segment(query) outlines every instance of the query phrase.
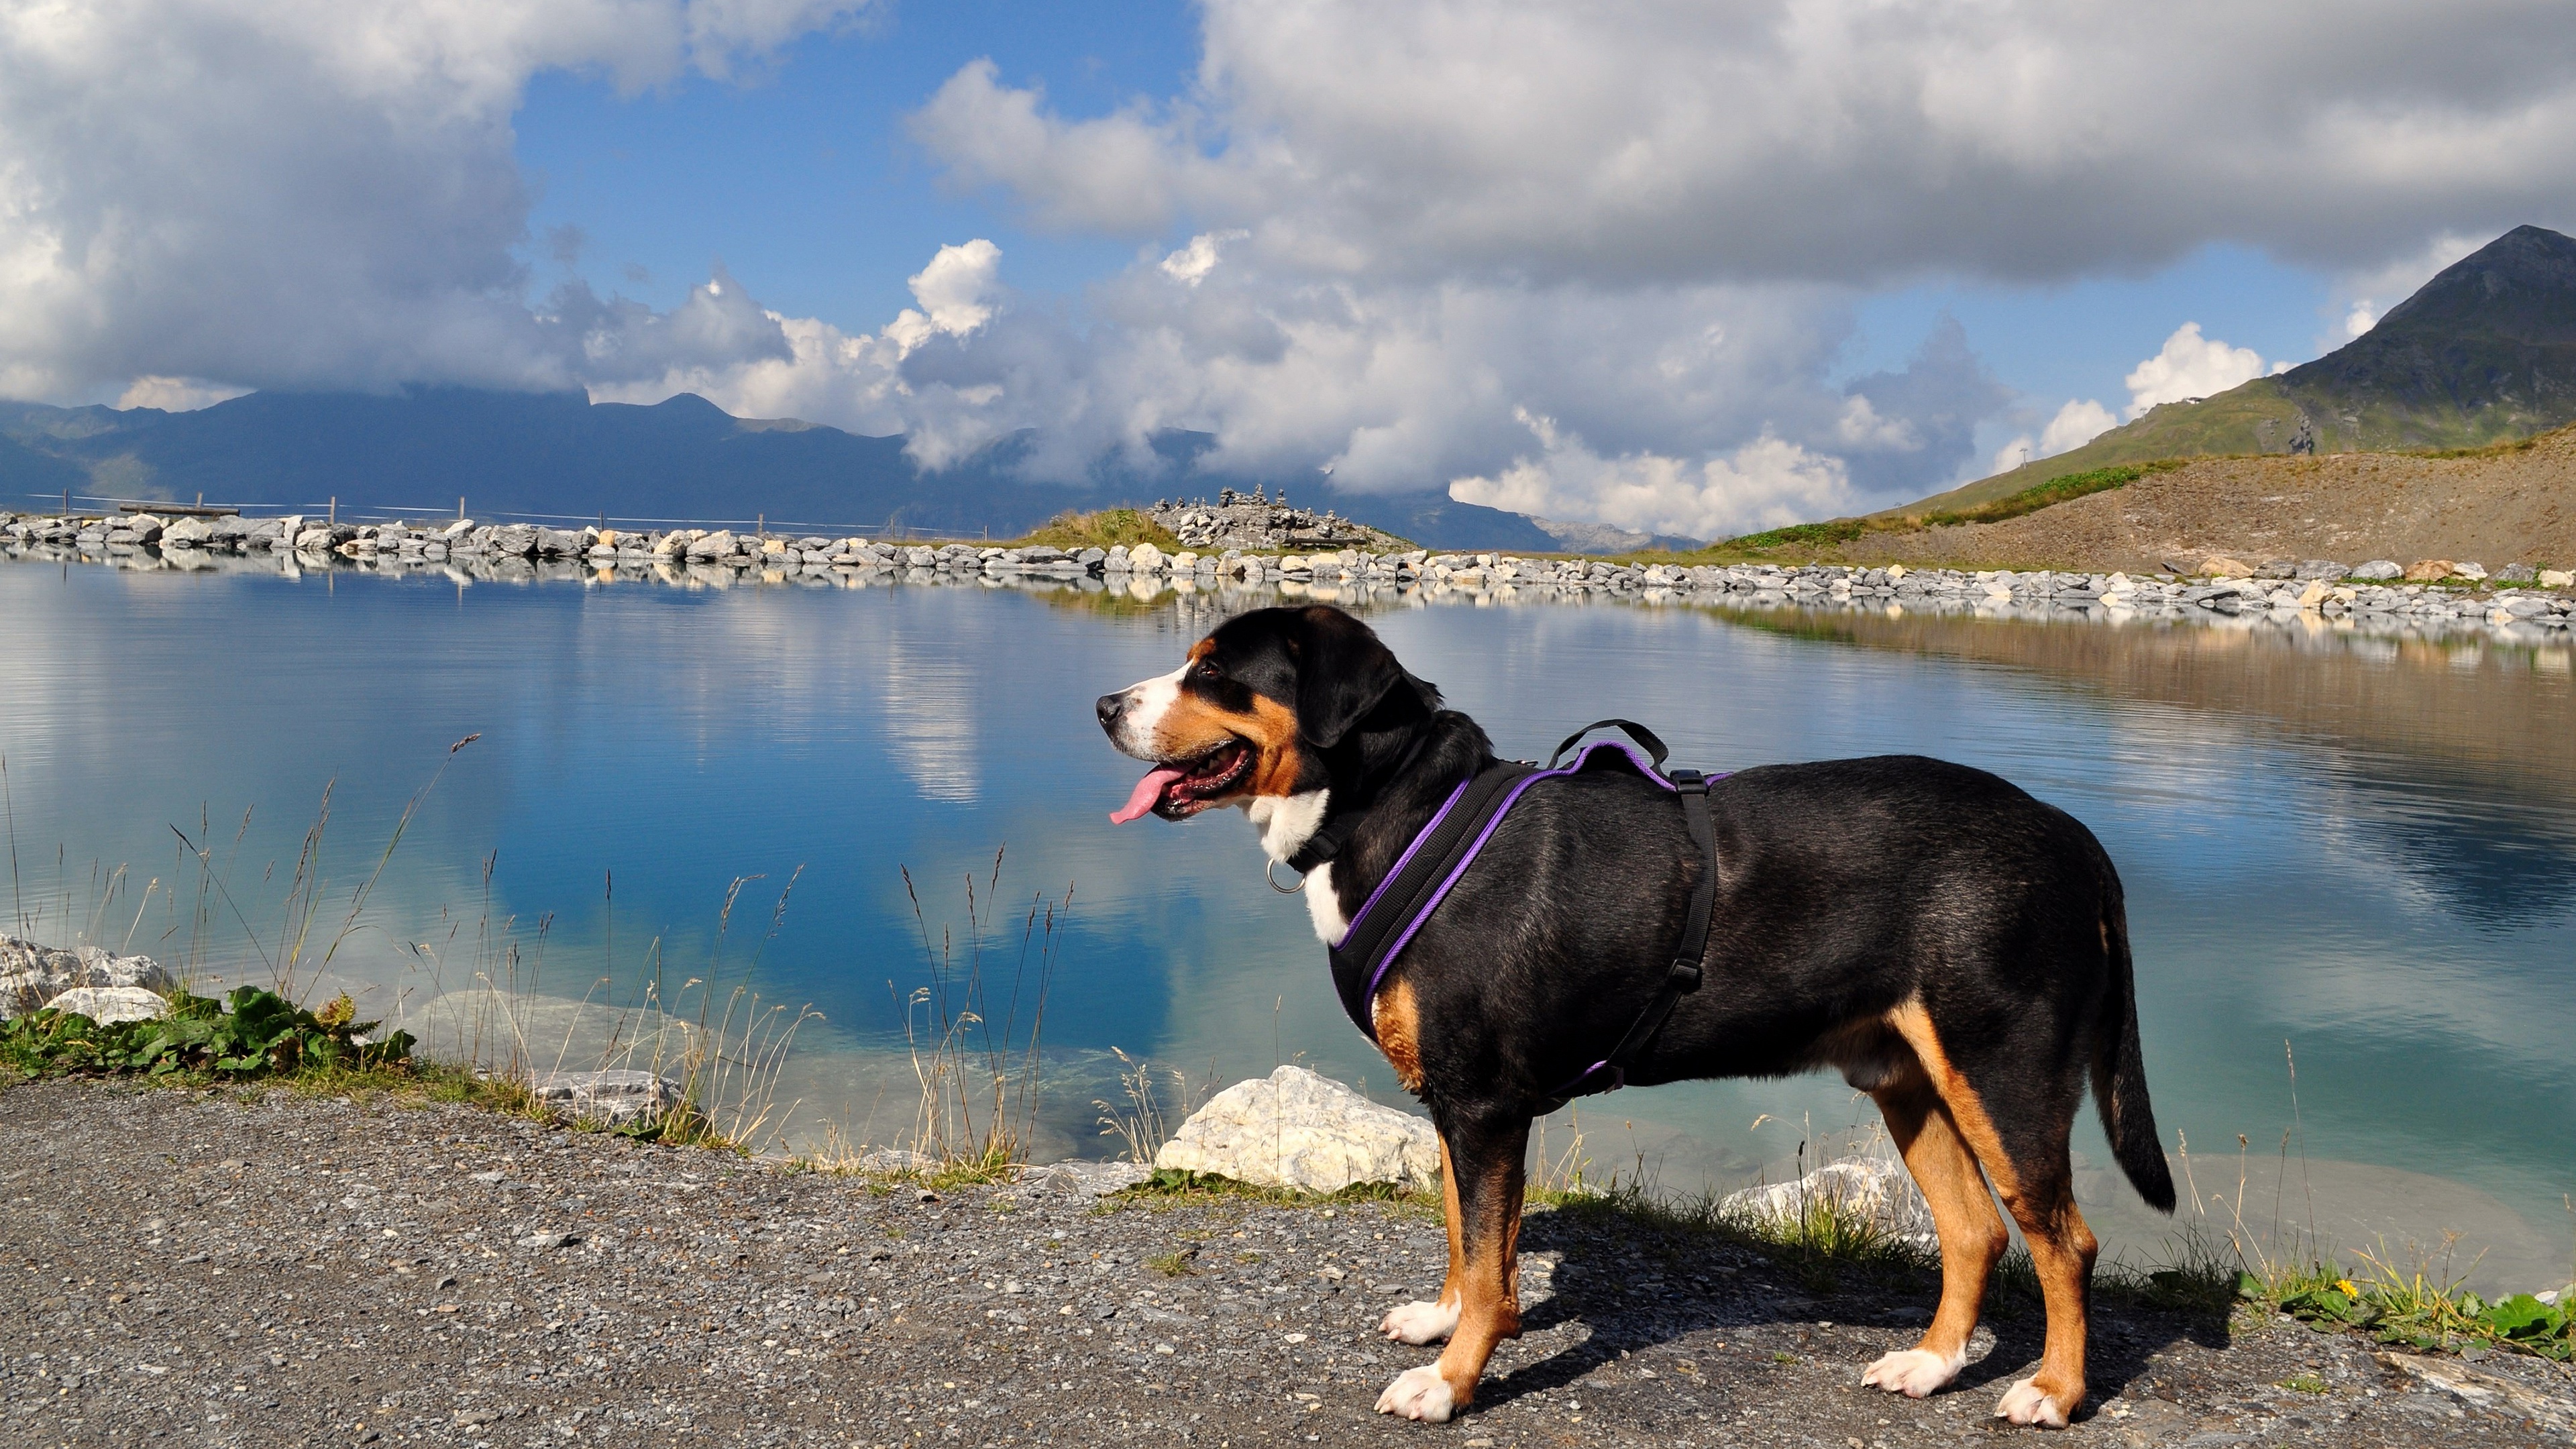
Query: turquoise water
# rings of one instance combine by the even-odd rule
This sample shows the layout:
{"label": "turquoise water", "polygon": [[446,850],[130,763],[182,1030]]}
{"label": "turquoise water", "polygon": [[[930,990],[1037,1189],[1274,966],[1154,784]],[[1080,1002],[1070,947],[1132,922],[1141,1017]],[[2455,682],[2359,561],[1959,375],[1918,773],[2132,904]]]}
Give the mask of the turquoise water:
{"label": "turquoise water", "polygon": [[[0,565],[0,722],[16,865],[4,908],[54,942],[76,935],[246,980],[270,969],[299,852],[330,790],[312,954],[338,936],[328,975],[398,1015],[485,974],[523,996],[631,1000],[658,958],[666,994],[687,977],[750,978],[766,1001],[809,1007],[773,1117],[792,1142],[901,1136],[915,1096],[900,1000],[928,979],[922,936],[965,930],[964,882],[1002,863],[991,981],[1008,977],[1030,899],[1073,893],[1044,1001],[1041,1151],[1106,1156],[1092,1099],[1113,1095],[1116,1049],[1181,1071],[1191,1092],[1299,1059],[1388,1097],[1388,1071],[1340,1016],[1301,902],[1266,889],[1251,833],[1235,816],[1110,827],[1134,774],[1090,719],[1097,694],[1158,672],[1239,599],[1128,600],[970,587],[680,589]],[[1684,760],[1713,768],[1877,752],[1926,752],[1998,770],[2096,830],[2127,881],[2153,1101],[2168,1142],[2188,1140],[2198,1195],[2225,1194],[2220,1221],[2402,1251],[2460,1232],[2477,1281],[2539,1287],[2570,1276],[2576,1163],[2576,720],[2565,648],[2072,623],[1813,619],[1611,603],[1481,607],[1395,603],[1372,616],[1397,651],[1515,754],[1542,752],[1569,728],[1608,712],[1651,722]],[[1669,1189],[1742,1185],[1871,1114],[1837,1079],[1634,1090],[1585,1105],[1581,1153],[1601,1170],[1646,1171]],[[2151,1244],[2161,1227],[2104,1171],[2083,1176],[2085,1206],[2115,1244]],[[346,916],[406,807],[446,761],[357,917]]]}

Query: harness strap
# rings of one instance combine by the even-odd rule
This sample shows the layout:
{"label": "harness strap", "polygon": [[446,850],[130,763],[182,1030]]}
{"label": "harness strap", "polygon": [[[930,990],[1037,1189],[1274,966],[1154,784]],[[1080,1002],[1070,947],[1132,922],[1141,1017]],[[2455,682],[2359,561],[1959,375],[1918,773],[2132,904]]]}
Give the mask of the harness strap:
{"label": "harness strap", "polygon": [[1704,980],[1702,962],[1712,916],[1719,861],[1707,795],[1711,779],[1695,770],[1677,769],[1667,773],[1682,804],[1686,826],[1703,867],[1691,899],[1683,936],[1662,983],[1609,1055],[1551,1093],[1542,1116],[1576,1096],[1623,1088],[1628,1069],[1653,1041],[1682,996],[1698,991]]}
{"label": "harness strap", "polygon": [[1538,772],[1519,762],[1498,762],[1459,784],[1368,899],[1339,942],[1327,952],[1338,996],[1353,1023],[1374,1042],[1372,1001],[1389,965],[1465,864],[1460,855],[1472,855],[1493,822],[1518,794],[1514,787]]}

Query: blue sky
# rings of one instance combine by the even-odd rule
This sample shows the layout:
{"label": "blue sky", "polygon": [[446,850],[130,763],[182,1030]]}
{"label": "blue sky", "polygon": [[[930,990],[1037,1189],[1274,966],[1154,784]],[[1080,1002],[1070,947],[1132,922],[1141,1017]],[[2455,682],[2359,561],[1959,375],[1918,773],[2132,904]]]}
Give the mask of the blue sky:
{"label": "blue sky", "polygon": [[2576,227],[2576,67],[2557,7],[2531,0],[2357,10],[2323,0],[2076,8],[2046,0],[1629,0],[1594,8],[1527,0],[1226,0],[1130,5],[893,0],[393,0],[280,10],[196,0],[30,9],[0,40],[0,397],[180,408],[260,388],[575,387],[604,402],[699,393],[731,411],[897,434],[934,470],[1025,431],[1030,473],[1066,481],[1152,465],[1151,438],[1176,427],[1215,435],[1207,465],[1365,492],[1431,490],[1545,515],[1700,536],[1890,504],[1982,475],[2020,446],[2056,452],[2158,400],[2211,393],[2326,350],[2449,262],[2518,223]]}
{"label": "blue sky", "polygon": [[[515,119],[518,157],[539,194],[524,255],[544,278],[558,275],[548,234],[570,224],[587,236],[578,271],[603,292],[622,291],[665,308],[677,304],[719,259],[779,311],[867,325],[911,304],[904,282],[940,245],[986,236],[1003,247],[1018,288],[1077,301],[1085,282],[1124,266],[1138,251],[1129,241],[1026,229],[1005,197],[953,187],[905,130],[905,119],[966,62],[989,56],[1010,84],[1041,87],[1060,111],[1083,118],[1187,90],[1197,61],[1196,26],[1189,5],[1027,4],[967,0],[937,7],[916,5],[840,34],[809,36],[781,55],[768,79],[743,86],[694,75],[630,96],[600,75],[538,75]],[[2123,377],[2185,321],[2269,359],[2309,360],[2336,326],[2330,278],[2240,245],[2212,244],[2171,265],[2036,287],[1935,278],[1871,293],[1857,303],[1857,328],[1832,372],[1838,380],[1901,366],[1945,312],[1962,322],[1971,345],[2008,386],[2052,408],[2067,397],[2124,398]]]}

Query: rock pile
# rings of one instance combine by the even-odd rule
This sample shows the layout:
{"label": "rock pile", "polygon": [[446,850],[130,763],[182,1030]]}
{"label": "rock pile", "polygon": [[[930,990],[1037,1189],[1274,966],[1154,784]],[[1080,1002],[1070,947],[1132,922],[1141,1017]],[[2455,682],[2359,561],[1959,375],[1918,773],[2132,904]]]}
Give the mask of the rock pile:
{"label": "rock pile", "polygon": [[[85,1004],[120,1010],[136,1007],[146,999],[159,1006],[160,993],[175,989],[177,981],[162,967],[147,956],[120,956],[93,945],[65,951],[8,936],[0,936],[0,1020],[60,1002],[68,992],[89,992],[62,1009],[79,1009]],[[102,1022],[111,1019],[83,1009],[82,1013]]]}
{"label": "rock pile", "polygon": [[1273,500],[1258,486],[1249,496],[1228,488],[1220,491],[1217,500],[1158,500],[1147,512],[1150,518],[1190,549],[1219,553],[1224,551],[1263,552],[1351,547],[1384,551],[1398,547],[1398,539],[1341,517],[1329,508],[1322,515],[1289,506],[1284,487]]}

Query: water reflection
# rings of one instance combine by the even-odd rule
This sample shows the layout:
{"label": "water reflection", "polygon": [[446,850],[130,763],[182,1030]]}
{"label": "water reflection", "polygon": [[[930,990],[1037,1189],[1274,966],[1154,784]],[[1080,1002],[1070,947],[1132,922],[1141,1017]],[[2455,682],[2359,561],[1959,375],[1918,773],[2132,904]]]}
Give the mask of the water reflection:
{"label": "water reflection", "polygon": [[[331,803],[321,865],[343,903],[449,744],[480,731],[430,797],[329,969],[396,1009],[506,973],[540,996],[632,1000],[641,981],[754,977],[766,1000],[816,1008],[780,1097],[802,1115],[890,1133],[910,1120],[898,1001],[926,976],[924,940],[962,929],[964,884],[1007,842],[1006,896],[1076,895],[1048,1017],[1050,1150],[1100,1150],[1092,1098],[1113,1095],[1115,1046],[1221,1084],[1299,1058],[1391,1097],[1387,1070],[1340,1017],[1300,903],[1264,890],[1250,833],[1236,819],[1107,826],[1132,777],[1088,718],[1100,690],[1170,668],[1190,640],[1248,597],[919,588],[674,590],[458,587],[446,580],[0,567],[9,685],[0,702],[27,911],[215,972],[256,972],[283,929],[278,903],[327,785]],[[2128,881],[2151,1083],[2166,1130],[2259,1157],[2293,1122],[2286,1040],[2294,1045],[2310,1175],[2346,1233],[2470,1228],[2495,1249],[2480,1272],[2507,1282],[2565,1270],[2561,1201],[2576,1154],[2576,926],[2565,889],[2576,854],[2576,740],[2565,647],[2359,639],[2345,634],[1574,604],[1460,607],[1378,600],[1372,618],[1405,658],[1520,755],[1610,711],[1652,722],[1684,761],[1711,767],[1884,752],[1926,752],[1996,769],[2093,825]],[[1837,1080],[1655,1088],[1591,1103],[1583,1131],[1596,1165],[1657,1168],[1668,1186],[1728,1185],[1794,1161],[1802,1136],[1868,1117]],[[2160,1230],[2104,1180],[2086,1202],[2120,1242]],[[174,843],[171,825],[208,834],[236,916]],[[109,901],[97,879],[121,862],[130,876]]]}

